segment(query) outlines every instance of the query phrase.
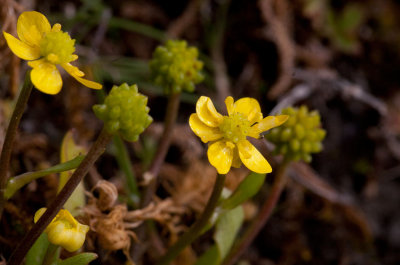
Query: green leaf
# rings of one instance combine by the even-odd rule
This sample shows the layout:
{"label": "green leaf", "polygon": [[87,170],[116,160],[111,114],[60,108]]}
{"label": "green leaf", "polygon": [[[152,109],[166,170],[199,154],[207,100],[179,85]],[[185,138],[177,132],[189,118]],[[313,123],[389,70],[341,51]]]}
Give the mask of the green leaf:
{"label": "green leaf", "polygon": [[247,200],[256,194],[259,190],[263,184],[266,176],[266,174],[260,174],[252,172],[243,180],[231,196],[225,200],[221,202],[221,207],[228,210],[233,209]]}
{"label": "green leaf", "polygon": [[[72,131],[70,129],[65,135],[63,139],[61,144],[60,157],[60,162],[63,163],[76,157],[79,155],[84,154],[87,152],[85,148],[76,144],[74,140]],[[66,171],[61,173],[60,176],[60,181],[58,189],[58,193],[60,191],[66,183],[73,172],[73,170],[69,170],[71,171]]]}
{"label": "green leaf", "polygon": [[195,265],[216,265],[220,264],[222,260],[226,257],[234,242],[237,234],[242,224],[244,219],[244,215],[243,208],[239,206],[231,210],[223,212],[219,217],[216,223],[214,235],[214,239],[216,244],[209,248],[197,261]]}
{"label": "green leaf", "polygon": [[[71,130],[66,133],[64,137],[61,145],[60,156],[60,162],[62,163],[66,161],[70,160],[82,154],[86,154],[87,152],[86,148],[77,144],[74,139],[72,131]],[[85,205],[84,187],[81,181],[64,205],[65,210],[66,209],[74,216],[78,215],[79,213],[78,209]],[[65,171],[60,173],[60,177],[59,184],[57,192],[60,192],[75,170],[71,170],[69,171]]]}
{"label": "green leaf", "polygon": [[237,234],[242,224],[244,219],[244,215],[243,208],[239,206],[235,208],[222,214],[217,222],[214,237],[214,239],[218,247],[220,260],[222,260],[225,258],[233,244]]}
{"label": "green leaf", "polygon": [[217,246],[215,245],[214,245],[208,249],[196,262],[195,265],[218,265],[220,262],[220,258]]}
{"label": "green leaf", "polygon": [[58,265],[85,265],[89,263],[98,257],[99,256],[95,253],[82,253],[66,259],[59,262],[58,261]]}
{"label": "green leaf", "polygon": [[28,252],[26,256],[26,261],[25,265],[42,265],[47,249],[49,245],[49,242],[45,233],[42,233],[38,239],[37,239]]}
{"label": "green leaf", "polygon": [[8,199],[12,197],[16,191],[25,185],[34,180],[51,174],[58,173],[69,170],[77,168],[83,160],[85,156],[80,155],[69,161],[54,166],[46,169],[34,172],[28,172],[14,177],[9,179],[4,196]]}
{"label": "green leaf", "polygon": [[165,40],[167,36],[166,36],[165,32],[153,27],[146,24],[141,23],[126,19],[117,17],[112,17],[109,22],[108,27],[113,28],[117,28],[141,34],[148,37],[161,41]]}
{"label": "green leaf", "polygon": [[364,10],[358,5],[354,5],[348,4],[345,8],[341,14],[339,22],[339,27],[345,32],[347,32],[355,34],[354,31],[362,24],[364,16]]}

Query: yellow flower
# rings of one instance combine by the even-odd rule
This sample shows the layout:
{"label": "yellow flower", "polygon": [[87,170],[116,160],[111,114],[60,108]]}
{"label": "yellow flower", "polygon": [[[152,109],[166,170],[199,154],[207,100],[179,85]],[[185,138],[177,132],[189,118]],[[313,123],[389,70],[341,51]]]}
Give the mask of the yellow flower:
{"label": "yellow flower", "polygon": [[61,90],[62,84],[61,76],[56,66],[59,65],[67,71],[74,78],[85,86],[95,89],[101,89],[103,85],[83,78],[84,73],[70,63],[79,57],[74,54],[75,50],[75,40],[71,38],[67,32],[61,31],[61,24],[55,24],[52,28],[46,17],[41,13],[34,11],[28,11],[21,14],[18,19],[17,26],[18,39],[8,33],[4,32],[3,33],[9,47],[16,56],[29,61],[28,65],[32,67],[31,76],[32,82],[36,88],[45,93],[50,94],[56,94]]}
{"label": "yellow flower", "polygon": [[[85,240],[86,233],[89,231],[89,226],[81,224],[71,215],[69,211],[61,209],[57,215],[47,227],[44,232],[47,233],[49,242],[53,244],[61,246],[70,252],[76,251],[81,248]],[[35,224],[46,210],[46,208],[40,208],[35,214],[34,218]]]}
{"label": "yellow flower", "polygon": [[201,138],[204,143],[210,142],[207,154],[209,161],[217,170],[219,174],[225,174],[230,170],[231,166],[236,167],[240,167],[242,163],[251,170],[257,173],[270,173],[272,169],[268,162],[256,148],[247,140],[247,136],[255,138],[260,138],[260,133],[283,124],[289,117],[286,115],[263,117],[258,101],[253,98],[242,98],[235,102],[232,97],[227,97],[225,103],[227,108],[228,116],[224,116],[217,112],[210,98],[203,96],[197,101],[196,108],[196,113],[190,115],[189,124],[194,133]]}

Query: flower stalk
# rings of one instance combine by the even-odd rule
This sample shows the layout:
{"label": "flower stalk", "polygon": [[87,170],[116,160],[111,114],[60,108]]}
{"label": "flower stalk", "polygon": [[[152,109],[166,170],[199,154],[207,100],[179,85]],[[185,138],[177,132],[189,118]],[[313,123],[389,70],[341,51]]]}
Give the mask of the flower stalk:
{"label": "flower stalk", "polygon": [[4,198],[5,187],[7,183],[9,167],[13,144],[15,139],[18,127],[26,106],[32,90],[33,85],[30,80],[30,70],[26,74],[25,81],[19,96],[8,126],[3,145],[1,153],[0,162],[0,220],[2,215],[6,199]]}
{"label": "flower stalk", "polygon": [[50,243],[47,250],[43,261],[43,265],[48,265],[57,264],[57,260],[58,260],[61,249],[60,247],[51,243]]}
{"label": "flower stalk", "polygon": [[175,124],[178,112],[180,101],[180,93],[172,93],[169,98],[166,113],[163,133],[159,142],[159,145],[150,167],[146,173],[151,177],[151,181],[148,186],[142,198],[141,207],[145,207],[150,203],[155,192],[157,188],[159,180],[158,176],[162,165],[167,154],[170,145],[173,132],[173,128]]}
{"label": "flower stalk", "polygon": [[47,209],[42,216],[32,228],[25,236],[14,252],[12,254],[7,265],[17,265],[21,264],[26,254],[32,245],[53,219],[60,210],[64,204],[94,163],[100,156],[104,152],[107,145],[113,137],[109,134],[103,127],[103,129],[95,142],[90,149],[84,160],[81,163],[70,178],[61,191]]}
{"label": "flower stalk", "polygon": [[277,169],[274,181],[269,195],[267,199],[264,203],[260,212],[247,229],[242,237],[238,242],[232,249],[222,264],[225,265],[230,265],[234,264],[237,260],[249,246],[253,241],[260,231],[265,225],[272,213],[287,182],[287,176],[286,171],[289,164],[291,160],[284,159]]}
{"label": "flower stalk", "polygon": [[125,174],[127,187],[129,194],[129,201],[134,205],[135,209],[139,203],[140,199],[140,195],[136,180],[135,174],[132,167],[128,151],[123,141],[120,136],[116,135],[113,138],[113,143],[115,147],[116,151],[116,156],[117,162],[124,173]]}
{"label": "flower stalk", "polygon": [[[142,208],[146,207],[152,200],[158,186],[159,182],[159,173],[168,151],[171,141],[173,130],[176,120],[180,103],[180,93],[172,93],[169,97],[165,118],[163,134],[162,135],[159,142],[158,148],[153,158],[149,168],[145,174],[151,177],[151,179],[148,185],[143,193],[141,197],[140,206]],[[138,259],[138,253],[140,253],[141,245],[136,244],[132,249],[134,259]],[[145,237],[145,232],[146,228],[142,227],[138,232],[138,237],[141,239]],[[147,226],[147,230],[149,231],[150,235],[156,236],[151,228],[151,226]]]}
{"label": "flower stalk", "polygon": [[170,263],[174,258],[178,256],[181,251],[195,240],[200,235],[204,228],[208,223],[217,205],[223,189],[226,175],[224,174],[218,174],[214,186],[211,196],[202,214],[199,218],[190,228],[186,233],[181,236],[178,240],[166,253],[160,260],[156,265],[166,265]]}

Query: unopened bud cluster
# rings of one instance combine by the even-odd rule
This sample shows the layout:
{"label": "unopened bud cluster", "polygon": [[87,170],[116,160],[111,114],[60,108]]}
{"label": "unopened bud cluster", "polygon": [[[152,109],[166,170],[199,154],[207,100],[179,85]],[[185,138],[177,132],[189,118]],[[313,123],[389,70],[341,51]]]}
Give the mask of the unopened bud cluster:
{"label": "unopened bud cluster", "polygon": [[274,151],[275,153],[284,155],[287,159],[296,161],[303,160],[309,163],[312,159],[311,154],[320,152],[322,149],[322,141],[325,137],[326,131],[321,128],[321,119],[317,110],[309,111],[306,106],[302,106],[298,108],[289,107],[282,110],[282,114],[289,115],[289,119],[281,126],[273,129],[265,136],[270,142],[274,143],[276,147]]}
{"label": "unopened bud cluster", "polygon": [[198,58],[198,50],[194,47],[188,47],[186,41],[170,40],[166,42],[165,46],[161,46],[157,47],[150,62],[150,68],[152,77],[156,85],[158,85],[164,88],[165,93],[178,93],[182,91],[193,92],[196,84],[200,83],[205,78],[201,72],[203,64]]}
{"label": "unopened bud cluster", "polygon": [[96,105],[92,108],[98,118],[104,121],[106,130],[111,134],[119,133],[126,141],[136,141],[141,133],[149,126],[152,121],[152,117],[148,115],[149,109],[147,106],[147,97],[139,93],[136,85],[129,86],[125,83],[120,86],[114,86],[105,100],[104,104]]}

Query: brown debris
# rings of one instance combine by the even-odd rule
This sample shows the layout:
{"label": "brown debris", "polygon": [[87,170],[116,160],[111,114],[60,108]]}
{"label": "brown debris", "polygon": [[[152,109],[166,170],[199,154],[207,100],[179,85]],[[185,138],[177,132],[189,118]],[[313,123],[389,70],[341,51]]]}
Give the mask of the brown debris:
{"label": "brown debris", "polygon": [[275,83],[268,93],[268,97],[275,99],[287,90],[290,85],[294,66],[295,54],[295,47],[292,40],[291,41],[288,17],[290,17],[289,11],[289,6],[286,0],[260,0],[259,3],[263,19],[268,23],[268,28],[264,33],[267,38],[271,39],[275,42],[280,58],[280,73]]}
{"label": "brown debris", "polygon": [[117,189],[113,183],[104,180],[100,180],[92,190],[92,193],[96,193],[96,195],[98,194],[96,202],[97,207],[103,212],[111,209],[115,204],[118,198],[118,193]]}
{"label": "brown debris", "polygon": [[[5,41],[4,38],[0,38],[0,61],[7,62],[0,64],[0,72],[6,69],[9,71],[10,79],[9,83],[10,93],[12,97],[16,96],[18,91],[20,76],[20,58],[12,54]],[[0,7],[0,21],[2,25],[2,30],[15,36],[17,35],[16,28],[18,13],[23,12],[23,7],[15,1],[11,0],[2,0]]]}
{"label": "brown debris", "polygon": [[89,202],[83,209],[84,214],[83,221],[88,224],[93,232],[89,237],[93,246],[93,240],[97,240],[100,246],[108,251],[123,250],[128,260],[130,260],[129,251],[131,244],[131,239],[138,241],[136,234],[130,230],[140,226],[145,220],[153,220],[165,227],[165,231],[172,235],[171,238],[175,238],[184,228],[180,226],[180,217],[184,212],[181,207],[176,205],[172,200],[168,198],[164,200],[157,200],[151,203],[145,208],[132,211],[128,211],[126,205],[121,204],[117,204],[117,197],[118,195],[116,187],[112,183],[103,180],[98,183],[89,194]]}
{"label": "brown debris", "polygon": [[204,0],[191,0],[184,11],[181,16],[174,21],[170,23],[170,25],[167,31],[167,35],[171,37],[172,38],[178,38],[195,22],[196,18],[196,16],[201,5]]}

